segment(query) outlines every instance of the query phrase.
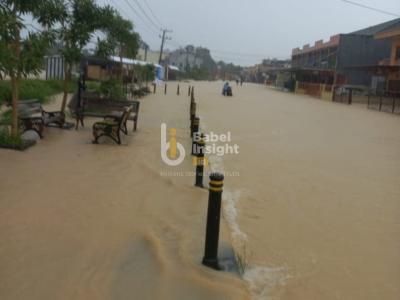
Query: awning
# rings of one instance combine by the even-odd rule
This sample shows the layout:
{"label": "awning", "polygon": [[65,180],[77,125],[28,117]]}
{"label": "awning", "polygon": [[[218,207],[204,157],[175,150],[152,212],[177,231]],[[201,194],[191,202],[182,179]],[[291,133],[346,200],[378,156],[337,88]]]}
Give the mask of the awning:
{"label": "awning", "polygon": [[168,66],[168,68],[171,70],[180,72],[178,71],[180,71],[178,67],[171,65]]}
{"label": "awning", "polygon": [[[122,57],[122,63],[128,65],[151,65],[152,63],[147,62],[139,60],[127,58]],[[120,62],[120,57],[116,56],[110,56],[109,58],[111,61]]]}

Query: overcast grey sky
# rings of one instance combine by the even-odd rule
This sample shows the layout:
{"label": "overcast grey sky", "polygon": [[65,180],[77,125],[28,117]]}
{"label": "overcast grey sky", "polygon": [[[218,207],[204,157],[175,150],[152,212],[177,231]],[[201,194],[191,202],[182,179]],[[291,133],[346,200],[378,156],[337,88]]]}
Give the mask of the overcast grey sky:
{"label": "overcast grey sky", "polygon": [[[97,0],[101,4],[108,3],[120,11],[123,16],[133,21],[136,26],[136,31],[140,33],[144,41],[148,43],[153,50],[158,50],[160,46],[160,39],[157,31],[161,25],[174,31],[170,35],[172,39],[167,48],[174,49],[181,45],[191,44],[209,48],[212,52],[214,59],[245,65],[250,65],[260,62],[262,58],[289,58],[293,48],[322,39],[326,40],[332,35],[339,33],[347,33],[396,18],[396,17],[352,5],[339,0],[241,0]],[[353,0],[356,2],[400,15],[400,0]],[[144,10],[148,17],[143,12],[140,7]]]}

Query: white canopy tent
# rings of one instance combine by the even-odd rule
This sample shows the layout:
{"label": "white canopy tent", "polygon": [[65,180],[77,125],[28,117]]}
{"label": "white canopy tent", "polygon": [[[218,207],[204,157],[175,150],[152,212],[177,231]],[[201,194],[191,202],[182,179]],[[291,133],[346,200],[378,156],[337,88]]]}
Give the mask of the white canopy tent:
{"label": "white canopy tent", "polygon": [[[148,65],[153,65],[156,69],[155,83],[160,84],[164,82],[165,71],[164,66],[159,65],[159,64],[147,62],[145,61],[127,58],[123,57],[122,60],[122,64],[127,65],[142,65],[140,66]],[[116,56],[109,56],[109,60],[120,63],[121,61],[120,57]],[[178,67],[172,65],[168,65],[168,70],[175,71],[180,71]]]}

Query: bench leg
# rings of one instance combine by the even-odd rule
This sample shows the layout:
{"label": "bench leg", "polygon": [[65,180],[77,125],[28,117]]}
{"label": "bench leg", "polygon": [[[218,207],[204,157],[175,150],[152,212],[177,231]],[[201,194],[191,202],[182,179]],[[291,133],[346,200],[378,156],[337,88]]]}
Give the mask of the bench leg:
{"label": "bench leg", "polygon": [[76,124],[75,129],[77,130],[79,127],[79,122],[83,128],[84,127],[84,123],[83,116],[81,117],[77,117],[76,120]]}
{"label": "bench leg", "polygon": [[120,145],[121,145],[121,137],[120,135],[121,129],[115,126],[111,131],[109,127],[98,127],[101,126],[96,123],[93,126],[93,136],[94,138],[92,142],[94,144],[98,144],[98,141],[100,137],[105,136],[110,138],[115,142]]}
{"label": "bench leg", "polygon": [[117,137],[117,141],[118,145],[121,145],[121,141],[120,132],[118,131]]}
{"label": "bench leg", "polygon": [[77,115],[76,120],[75,130],[77,130],[79,126],[79,118]]}
{"label": "bench leg", "polygon": [[128,132],[127,123],[126,121],[123,125],[122,130],[122,132],[126,135],[128,135]]}
{"label": "bench leg", "polygon": [[137,129],[137,119],[135,119],[134,122],[133,131],[136,131]]}

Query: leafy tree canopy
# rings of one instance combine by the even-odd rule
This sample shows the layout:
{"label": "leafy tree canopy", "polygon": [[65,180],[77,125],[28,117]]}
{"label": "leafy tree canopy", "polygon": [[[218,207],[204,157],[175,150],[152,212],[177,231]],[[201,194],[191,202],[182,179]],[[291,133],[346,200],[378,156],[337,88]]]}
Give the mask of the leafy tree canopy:
{"label": "leafy tree canopy", "polygon": [[102,29],[106,34],[106,38],[102,40],[98,38],[98,45],[96,51],[96,56],[106,57],[110,55],[114,55],[122,57],[135,58],[138,51],[140,40],[139,34],[134,31],[134,27],[131,21],[125,19],[116,11],[112,7],[108,6],[104,10],[102,18],[105,25]]}

